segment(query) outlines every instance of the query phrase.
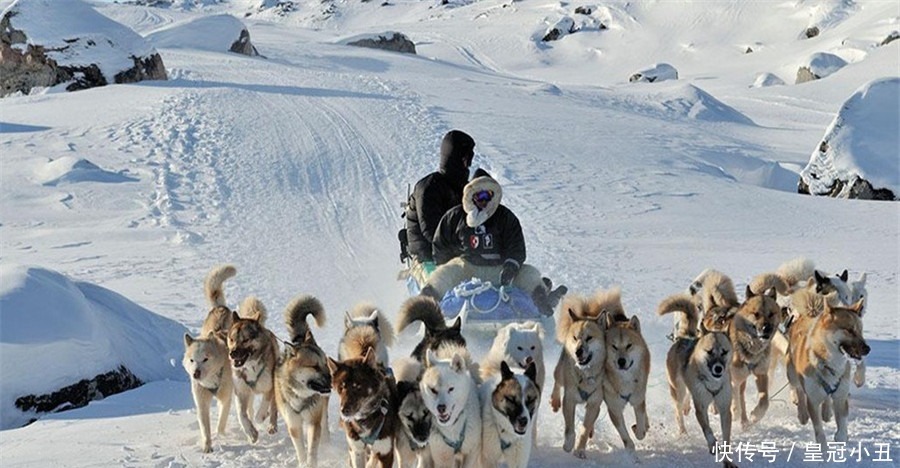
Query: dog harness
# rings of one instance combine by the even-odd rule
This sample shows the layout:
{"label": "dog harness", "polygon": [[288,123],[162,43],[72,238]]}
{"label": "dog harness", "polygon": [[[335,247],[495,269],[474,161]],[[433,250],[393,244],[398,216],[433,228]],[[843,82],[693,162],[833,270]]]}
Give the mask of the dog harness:
{"label": "dog harness", "polygon": [[455,455],[461,452],[463,444],[465,440],[465,436],[467,424],[467,418],[463,424],[462,429],[460,433],[459,440],[455,442],[449,440],[438,427],[438,430],[445,444],[449,446],[453,449]]}
{"label": "dog harness", "polygon": [[241,373],[242,380],[252,389],[255,389],[256,385],[264,372],[267,366],[262,365],[254,380],[252,381],[247,380],[246,373],[242,372]]}
{"label": "dog harness", "polygon": [[626,402],[630,402],[630,399],[633,394],[632,392],[631,394],[625,395],[621,395],[620,393],[620,397]]}
{"label": "dog harness", "polygon": [[587,379],[580,375],[577,389],[582,400],[586,402],[590,396],[591,396],[597,391],[598,387],[596,387],[591,391],[589,392],[581,388],[581,385],[586,382],[589,385],[596,385],[596,378],[594,377],[587,378]]}
{"label": "dog harness", "polygon": [[[293,398],[288,400],[291,410],[298,415],[310,409],[318,403],[321,395],[316,394],[301,400],[299,407],[295,406],[294,401],[297,401]],[[295,395],[297,394],[293,391],[290,392]]]}
{"label": "dog harness", "polygon": [[376,441],[380,440],[380,435],[385,423],[387,418],[385,417],[388,412],[387,403],[386,399],[382,399],[381,404],[379,410],[381,414],[381,421],[379,425],[374,429],[370,431],[368,435],[364,437],[360,435],[360,440],[367,445],[373,445]]}
{"label": "dog harness", "polygon": [[[834,385],[834,386],[829,385],[825,378],[823,371],[828,371],[832,376],[837,376],[834,370],[826,364],[822,364],[823,372],[816,369],[816,373],[817,379],[819,383],[828,396],[832,396],[840,387],[844,377],[842,374]],[[814,353],[815,352],[812,352],[813,355],[819,359],[823,359]]]}
{"label": "dog harness", "polygon": [[499,438],[500,446],[501,451],[504,452],[512,446],[512,442],[509,442],[503,439],[504,438]]}

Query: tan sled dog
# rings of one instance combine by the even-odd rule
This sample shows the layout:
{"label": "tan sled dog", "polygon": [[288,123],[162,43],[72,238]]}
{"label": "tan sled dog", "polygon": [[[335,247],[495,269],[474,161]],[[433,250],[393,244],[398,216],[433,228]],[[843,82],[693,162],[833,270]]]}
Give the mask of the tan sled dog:
{"label": "tan sled dog", "polygon": [[232,374],[225,337],[231,324],[231,311],[226,305],[223,284],[227,279],[236,275],[236,268],[231,265],[220,265],[209,272],[205,281],[205,295],[211,307],[203,324],[199,339],[186,334],[184,338],[185,346],[183,366],[191,378],[191,388],[201,432],[201,448],[204,453],[211,452],[210,417],[211,404],[213,397],[218,401],[219,413],[217,432],[220,436],[224,434],[230,410],[233,391]]}
{"label": "tan sled dog", "polygon": [[[823,429],[823,412],[828,401],[832,401],[837,428],[834,440],[839,443],[848,441],[847,420],[849,409],[848,398],[851,378],[850,359],[859,360],[871,350],[863,338],[860,314],[864,304],[861,300],[849,307],[839,306],[835,307],[808,290],[802,290],[795,293],[792,303],[800,309],[790,329],[790,347],[788,367],[788,380],[798,391],[798,418],[803,425],[811,418],[817,443],[826,446],[826,440]],[[821,306],[824,312],[814,318],[807,308]]]}
{"label": "tan sled dog", "polygon": [[394,337],[394,328],[383,313],[373,304],[366,302],[362,302],[354,307],[351,311],[346,313],[344,323],[345,327],[344,334],[339,344],[338,355],[338,360],[346,360],[349,356],[349,343],[360,340],[359,335],[374,331],[377,336],[376,358],[378,363],[387,369],[389,365],[388,356],[388,348],[392,346]]}
{"label": "tan sled dog", "polygon": [[325,312],[321,303],[314,296],[302,295],[293,300],[284,311],[284,317],[291,340],[285,343],[284,353],[275,373],[275,394],[277,407],[284,421],[296,453],[299,465],[315,468],[318,462],[318,450],[322,434],[327,431],[327,419],[328,395],[331,390],[331,377],[324,352],[316,342],[307,323],[307,317],[313,316],[318,327],[322,327],[325,322]]}
{"label": "tan sled dog", "polygon": [[637,316],[633,316],[629,319],[624,313],[620,299],[620,290],[616,288],[606,293],[606,298],[602,301],[617,304],[608,308],[611,312],[607,314],[605,338],[606,351],[605,374],[603,382],[604,398],[611,421],[618,431],[626,449],[633,454],[635,450],[635,445],[628,432],[624,417],[625,405],[630,404],[634,410],[636,423],[631,427],[637,440],[643,440],[649,428],[645,398],[648,378],[650,370],[650,353],[646,343],[641,334],[640,322]]}
{"label": "tan sled dog", "polygon": [[[565,425],[565,436],[563,451],[570,452],[575,449],[573,453],[577,458],[585,458],[586,441],[593,436],[595,423],[598,417],[603,400],[603,382],[605,355],[605,312],[602,304],[595,300],[573,295],[566,297],[563,301],[557,325],[557,339],[563,346],[558,362],[554,370],[554,386],[551,395],[551,409],[556,413],[562,406]],[[586,404],[586,411],[583,424],[576,446],[575,439],[575,409],[578,404]],[[564,391],[561,399],[559,390]]]}
{"label": "tan sled dog", "polygon": [[228,347],[234,374],[234,388],[237,399],[240,425],[252,444],[258,440],[258,433],[250,418],[254,395],[258,394],[262,395],[262,399],[255,418],[259,423],[269,417],[268,432],[273,435],[276,431],[277,411],[275,397],[274,375],[278,352],[278,341],[274,334],[265,327],[266,309],[257,298],[252,296],[245,299],[239,308],[240,313],[232,313],[232,324],[228,336]]}
{"label": "tan sled dog", "polygon": [[685,434],[684,417],[690,410],[690,404],[687,399],[689,393],[694,405],[697,420],[704,434],[710,454],[716,452],[716,439],[711,428],[707,411],[710,404],[714,403],[720,418],[722,441],[730,443],[732,416],[729,406],[732,398],[732,388],[730,374],[732,347],[726,332],[709,332],[699,336],[696,331],[699,313],[690,296],[682,294],[666,298],[659,306],[658,311],[659,315],[680,311],[685,317],[675,335],[675,341],[668,352],[666,361],[668,382],[675,409],[676,420],[680,434]]}

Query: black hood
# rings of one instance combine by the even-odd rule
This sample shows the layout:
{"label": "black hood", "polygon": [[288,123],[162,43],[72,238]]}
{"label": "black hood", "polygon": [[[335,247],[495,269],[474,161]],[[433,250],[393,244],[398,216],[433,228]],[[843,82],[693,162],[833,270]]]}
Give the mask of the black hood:
{"label": "black hood", "polygon": [[471,157],[474,149],[475,143],[471,136],[459,130],[452,130],[445,135],[442,140],[440,154],[441,158],[440,165],[440,171],[453,179],[457,180],[468,181],[468,169],[465,165],[464,160]]}

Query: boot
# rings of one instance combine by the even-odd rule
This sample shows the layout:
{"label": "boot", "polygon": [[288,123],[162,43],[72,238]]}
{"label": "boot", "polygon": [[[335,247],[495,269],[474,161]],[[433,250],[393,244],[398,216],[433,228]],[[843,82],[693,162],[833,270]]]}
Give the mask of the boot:
{"label": "boot", "polygon": [[548,300],[552,308],[555,308],[559,303],[562,298],[567,294],[568,290],[566,286],[560,284],[556,289],[551,291],[548,295]]}
{"label": "boot", "polygon": [[540,286],[535,288],[532,294],[532,298],[535,305],[540,313],[545,316],[552,316],[554,312],[554,306],[551,304],[546,291],[542,286]]}

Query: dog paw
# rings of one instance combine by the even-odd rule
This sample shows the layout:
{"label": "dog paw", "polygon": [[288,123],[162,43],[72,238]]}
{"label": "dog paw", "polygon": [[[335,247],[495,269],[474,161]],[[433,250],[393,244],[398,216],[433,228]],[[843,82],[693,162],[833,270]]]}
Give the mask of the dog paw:
{"label": "dog paw", "polygon": [[559,396],[557,395],[552,395],[550,401],[551,408],[554,413],[558,412],[561,406],[561,402]]}
{"label": "dog paw", "polygon": [[751,414],[751,423],[756,423],[760,421],[764,416],[766,414],[767,408],[762,408],[758,407],[752,411]]}
{"label": "dog paw", "polygon": [[205,442],[201,447],[201,452],[204,453],[211,453],[212,451],[212,449],[211,442]]}
{"label": "dog paw", "polygon": [[275,425],[272,425],[268,427],[267,432],[271,435],[276,434],[277,430],[277,429]]}
{"label": "dog paw", "polygon": [[574,446],[575,439],[574,434],[570,435],[566,434],[563,449],[566,452],[571,452]]}
{"label": "dog paw", "polygon": [[713,436],[713,438],[707,440],[708,444],[709,453],[713,455],[717,454],[716,453],[716,440]]}
{"label": "dog paw", "polygon": [[632,431],[637,439],[639,440],[643,440],[646,435],[647,430],[648,428],[644,426],[643,425],[639,427],[636,423],[635,425],[632,425]]}
{"label": "dog paw", "polygon": [[254,428],[250,428],[252,429],[246,433],[249,442],[253,444],[257,443],[258,437],[258,431]]}
{"label": "dog paw", "polygon": [[855,385],[859,388],[863,387],[865,383],[865,373],[858,370],[855,374],[853,381]]}
{"label": "dog paw", "polygon": [[586,453],[585,449],[581,448],[578,449],[573,452],[574,456],[580,459],[586,459]]}

